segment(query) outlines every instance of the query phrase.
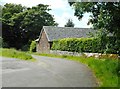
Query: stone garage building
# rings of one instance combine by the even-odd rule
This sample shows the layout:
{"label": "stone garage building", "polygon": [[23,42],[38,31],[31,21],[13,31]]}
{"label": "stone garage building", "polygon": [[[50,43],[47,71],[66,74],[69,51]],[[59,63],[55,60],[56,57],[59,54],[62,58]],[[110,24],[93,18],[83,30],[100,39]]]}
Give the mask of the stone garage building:
{"label": "stone garage building", "polygon": [[92,32],[93,32],[95,31],[89,28],[80,28],[66,27],[61,27],[47,26],[43,26],[43,27],[40,34],[39,38],[35,41],[37,41],[37,44],[36,51],[42,53],[49,53],[50,51],[50,49],[52,46],[53,41],[56,40],[64,38],[77,38],[86,37],[90,37],[89,33],[90,34]]}

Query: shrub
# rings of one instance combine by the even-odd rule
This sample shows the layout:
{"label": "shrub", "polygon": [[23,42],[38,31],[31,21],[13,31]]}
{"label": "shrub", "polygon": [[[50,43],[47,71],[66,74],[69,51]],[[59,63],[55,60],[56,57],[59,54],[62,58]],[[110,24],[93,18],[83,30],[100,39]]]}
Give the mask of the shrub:
{"label": "shrub", "polygon": [[0,48],[9,48],[9,45],[5,42],[4,41],[2,37],[0,37]]}
{"label": "shrub", "polygon": [[60,49],[59,46],[60,48],[59,43],[59,41],[54,41],[52,45],[51,49],[56,50]]}
{"label": "shrub", "polygon": [[34,41],[32,41],[30,47],[30,52],[36,52],[36,42]]}
{"label": "shrub", "polygon": [[108,42],[107,40],[106,48],[105,52],[108,53],[119,53],[120,52],[120,48],[119,43],[120,45],[120,40],[119,40],[114,37],[108,37]]}
{"label": "shrub", "polygon": [[28,51],[29,49],[29,45],[28,44],[23,46],[22,46],[21,50],[24,51]]}
{"label": "shrub", "polygon": [[2,47],[5,48],[9,48],[9,45],[5,42],[3,40],[2,45]]}
{"label": "shrub", "polygon": [[59,41],[54,41],[52,46],[52,50],[58,50],[65,51],[80,52],[100,52],[100,45],[101,47],[99,40],[94,38],[64,38],[66,39],[57,40]]}
{"label": "shrub", "polygon": [[0,36],[0,49],[2,46],[2,38]]}

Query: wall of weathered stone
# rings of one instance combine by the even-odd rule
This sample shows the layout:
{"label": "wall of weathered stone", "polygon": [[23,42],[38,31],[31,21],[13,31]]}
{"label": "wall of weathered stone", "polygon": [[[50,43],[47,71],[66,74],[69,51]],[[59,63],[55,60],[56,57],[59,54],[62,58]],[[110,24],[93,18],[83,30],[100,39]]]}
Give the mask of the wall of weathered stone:
{"label": "wall of weathered stone", "polygon": [[86,55],[84,56],[89,57],[95,56],[93,57],[98,58],[104,57],[102,58],[106,57],[108,58],[109,57],[110,58],[117,59],[120,57],[116,54],[108,54],[94,53],[84,53],[70,52],[66,51],[54,50],[50,50],[51,55],[52,54],[65,55],[78,56]]}
{"label": "wall of weathered stone", "polygon": [[100,55],[100,53],[84,53],[72,52],[65,51],[55,50],[50,50],[51,55],[52,54],[65,55],[78,56],[80,56],[84,54],[85,55],[89,57],[92,56],[96,56],[96,57]]}
{"label": "wall of weathered stone", "polygon": [[46,36],[45,32],[43,31],[41,35],[41,37],[39,43],[37,45],[37,52],[42,53],[49,53],[50,49],[50,45]]}

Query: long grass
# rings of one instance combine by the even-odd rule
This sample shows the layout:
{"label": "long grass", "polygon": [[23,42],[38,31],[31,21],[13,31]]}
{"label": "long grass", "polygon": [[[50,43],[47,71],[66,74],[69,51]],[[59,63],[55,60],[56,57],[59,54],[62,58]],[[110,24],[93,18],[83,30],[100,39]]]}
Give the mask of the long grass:
{"label": "long grass", "polygon": [[0,49],[0,56],[8,57],[13,58],[17,58],[23,60],[35,61],[34,57],[33,59],[32,57],[29,53],[15,50],[16,49],[11,49],[3,48],[5,49],[1,48]]}
{"label": "long grass", "polygon": [[[118,73],[120,69],[120,66],[118,66],[118,60],[108,59],[99,59],[92,57],[88,58],[83,56],[79,57],[75,56],[59,55],[51,54],[38,54],[36,55],[44,56],[55,57],[60,58],[64,58],[69,60],[73,60],[79,62],[80,62],[86,65],[90,68],[91,68],[96,77],[100,87],[117,87],[119,86],[118,77]],[[120,64],[120,61],[119,62]]]}

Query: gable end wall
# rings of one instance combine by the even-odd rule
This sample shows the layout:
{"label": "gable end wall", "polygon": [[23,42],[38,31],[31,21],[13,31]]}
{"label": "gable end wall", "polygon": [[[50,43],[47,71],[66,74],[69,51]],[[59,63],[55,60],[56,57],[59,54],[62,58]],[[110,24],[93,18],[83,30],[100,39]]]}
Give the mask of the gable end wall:
{"label": "gable end wall", "polygon": [[50,45],[48,41],[47,37],[44,30],[43,29],[41,36],[41,37],[37,45],[37,52],[42,53],[49,53],[50,51]]}

